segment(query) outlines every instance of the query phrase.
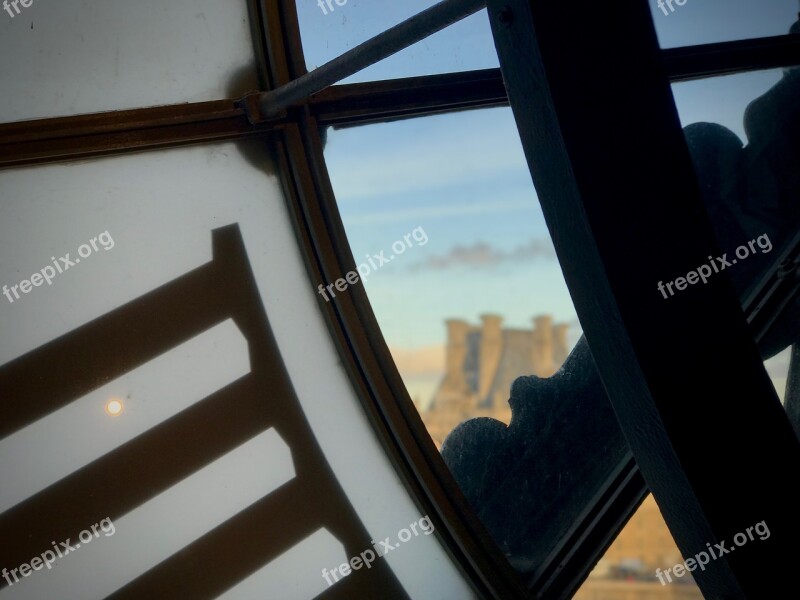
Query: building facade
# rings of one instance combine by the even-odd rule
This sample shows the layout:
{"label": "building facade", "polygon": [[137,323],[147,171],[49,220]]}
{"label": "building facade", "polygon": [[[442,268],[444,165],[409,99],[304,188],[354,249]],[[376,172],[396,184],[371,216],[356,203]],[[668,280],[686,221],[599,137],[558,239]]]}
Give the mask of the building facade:
{"label": "building facade", "polygon": [[556,372],[568,355],[567,324],[554,324],[551,316],[543,315],[533,318],[532,330],[502,328],[502,317],[492,314],[481,315],[481,325],[472,325],[463,320],[453,319],[446,321],[447,335],[445,374],[427,410],[423,412],[423,420],[436,445],[440,448],[448,433],[464,420],[477,417],[491,417],[508,424],[511,418],[511,411],[508,402],[512,382],[518,377],[531,374],[546,378]]}

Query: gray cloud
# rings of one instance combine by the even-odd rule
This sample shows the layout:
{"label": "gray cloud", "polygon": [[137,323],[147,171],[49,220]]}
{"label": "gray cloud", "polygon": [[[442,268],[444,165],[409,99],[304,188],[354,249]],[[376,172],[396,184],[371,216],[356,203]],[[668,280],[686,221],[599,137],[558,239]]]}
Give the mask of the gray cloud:
{"label": "gray cloud", "polygon": [[489,267],[508,262],[515,262],[540,258],[555,259],[555,253],[551,242],[546,239],[533,239],[526,244],[517,247],[510,251],[504,251],[491,246],[484,242],[479,242],[469,246],[456,245],[443,255],[434,255],[421,262],[416,263],[413,267],[415,270],[424,269],[442,270],[460,266],[475,267]]}

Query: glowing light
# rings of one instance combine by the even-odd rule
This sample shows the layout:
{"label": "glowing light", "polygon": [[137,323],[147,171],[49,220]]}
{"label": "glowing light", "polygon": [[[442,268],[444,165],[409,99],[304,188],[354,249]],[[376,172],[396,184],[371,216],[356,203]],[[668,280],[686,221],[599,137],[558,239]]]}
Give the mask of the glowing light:
{"label": "glowing light", "polygon": [[121,399],[116,398],[112,398],[106,403],[105,408],[105,412],[110,416],[119,416],[123,411],[124,405]]}

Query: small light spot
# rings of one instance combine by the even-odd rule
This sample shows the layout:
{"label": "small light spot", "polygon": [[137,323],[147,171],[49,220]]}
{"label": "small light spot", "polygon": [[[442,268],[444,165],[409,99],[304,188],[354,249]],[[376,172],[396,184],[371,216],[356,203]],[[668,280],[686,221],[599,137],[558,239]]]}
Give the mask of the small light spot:
{"label": "small light spot", "polygon": [[122,400],[117,398],[112,398],[106,403],[105,408],[105,412],[110,416],[119,416],[123,412],[124,406]]}

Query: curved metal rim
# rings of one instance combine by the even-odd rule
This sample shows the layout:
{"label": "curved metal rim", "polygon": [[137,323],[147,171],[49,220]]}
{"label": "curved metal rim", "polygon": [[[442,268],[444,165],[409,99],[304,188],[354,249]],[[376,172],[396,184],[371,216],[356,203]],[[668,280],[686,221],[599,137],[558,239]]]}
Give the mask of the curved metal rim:
{"label": "curved metal rim", "polygon": [[[364,408],[383,446],[409,492],[422,509],[437,515],[444,525],[441,531],[445,546],[466,577],[483,597],[508,599],[529,597],[523,581],[510,566],[471,509],[434,445],[405,387],[383,337],[363,288],[357,285],[334,303],[326,304],[324,310],[329,329]],[[286,128],[282,135],[278,162],[285,186],[297,237],[305,251],[307,266],[314,281],[331,281],[351,269],[354,264],[326,168],[317,123],[308,109],[298,109],[293,116],[298,124]],[[283,72],[294,78],[306,71],[300,46],[296,8],[293,0],[282,0],[263,12],[271,40],[282,39],[282,45],[272,43],[268,53],[269,68],[277,85],[287,82],[273,74]]]}

